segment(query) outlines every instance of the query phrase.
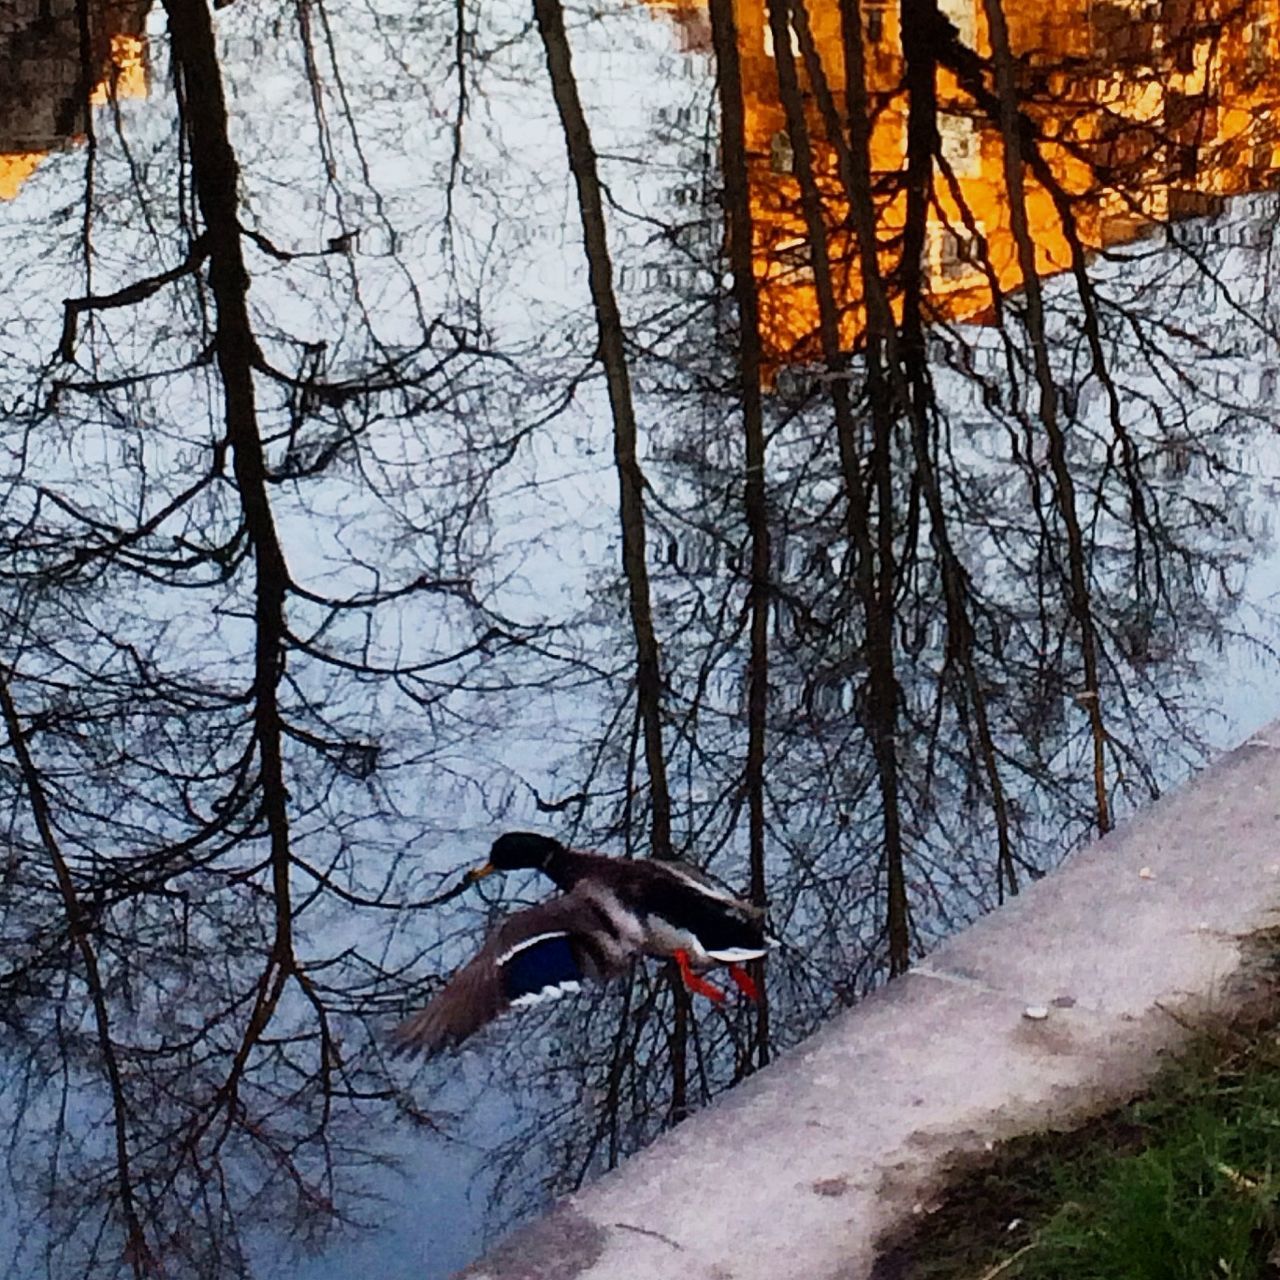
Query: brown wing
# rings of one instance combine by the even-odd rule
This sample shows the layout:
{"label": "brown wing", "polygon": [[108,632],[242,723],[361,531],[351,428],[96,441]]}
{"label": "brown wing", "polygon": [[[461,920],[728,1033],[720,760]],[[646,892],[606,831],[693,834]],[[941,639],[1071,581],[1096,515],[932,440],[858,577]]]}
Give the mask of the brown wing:
{"label": "brown wing", "polygon": [[408,1055],[420,1053],[431,1055],[447,1045],[460,1043],[504,1010],[506,1003],[502,995],[499,970],[485,948],[456,974],[425,1008],[413,1014],[392,1030],[390,1037],[394,1053]]}
{"label": "brown wing", "polygon": [[578,990],[583,979],[605,981],[624,971],[639,947],[621,941],[606,929],[607,922],[590,888],[583,885],[573,892],[516,913],[504,920],[481,949],[422,1010],[412,1015],[393,1030],[390,1036],[395,1053],[429,1055],[447,1046],[459,1044],[513,1005],[533,1004]]}

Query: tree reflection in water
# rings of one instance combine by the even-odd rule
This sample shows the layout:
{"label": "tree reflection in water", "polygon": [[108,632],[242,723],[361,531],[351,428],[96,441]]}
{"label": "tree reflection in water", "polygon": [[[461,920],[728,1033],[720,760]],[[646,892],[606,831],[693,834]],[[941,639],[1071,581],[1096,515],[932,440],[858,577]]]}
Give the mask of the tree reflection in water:
{"label": "tree reflection in water", "polygon": [[[522,9],[229,10],[214,22],[203,0],[170,0],[151,20],[149,99],[136,10],[15,7],[4,58],[44,58],[51,92],[3,99],[6,297],[0,781],[8,817],[0,1006],[7,1037],[3,1092],[18,1213],[39,1227],[13,1246],[14,1273],[238,1276],[284,1246],[320,1243],[335,1225],[377,1221],[400,1123],[436,1144],[466,1133],[459,1114],[498,1096],[506,1109],[487,1156],[491,1230],[623,1158],[1200,761],[1220,657],[1271,635],[1239,609],[1247,567],[1271,537],[1262,496],[1277,365],[1270,282],[1274,205],[1271,60],[1278,25],[1268,4],[1122,23],[1105,5],[1045,28],[1030,9],[772,0],[678,10],[679,30],[633,6],[585,29],[554,0]],[[517,897],[424,906],[501,826],[539,824],[621,856],[686,855],[766,901],[785,945],[768,960],[768,1005],[703,1008],[659,969],[496,1031],[479,1046],[484,1078],[448,1059],[408,1075],[385,1055],[381,1036]]]}

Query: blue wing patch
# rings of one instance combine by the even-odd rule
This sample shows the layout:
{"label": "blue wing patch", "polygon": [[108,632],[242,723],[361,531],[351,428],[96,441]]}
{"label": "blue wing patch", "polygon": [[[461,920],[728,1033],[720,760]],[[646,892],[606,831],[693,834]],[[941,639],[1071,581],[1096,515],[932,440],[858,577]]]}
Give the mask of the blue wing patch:
{"label": "blue wing patch", "polygon": [[568,935],[563,933],[548,933],[516,945],[500,959],[503,992],[510,1003],[524,1005],[536,1003],[579,990],[583,972],[570,943]]}

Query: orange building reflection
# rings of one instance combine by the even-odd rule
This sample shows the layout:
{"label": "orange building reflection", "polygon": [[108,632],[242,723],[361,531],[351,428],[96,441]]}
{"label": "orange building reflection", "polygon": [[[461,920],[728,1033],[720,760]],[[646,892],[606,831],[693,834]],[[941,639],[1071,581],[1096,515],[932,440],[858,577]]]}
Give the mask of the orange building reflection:
{"label": "orange building reflection", "polygon": [[0,200],[13,198],[29,176],[50,153],[78,143],[84,138],[86,89],[92,105],[147,96],[145,21],[151,0],[91,0],[87,14],[89,31],[82,34],[75,0],[0,0]]}
{"label": "orange building reflection", "polygon": [[[1280,62],[1280,0],[1155,0],[1155,4],[1127,0],[1004,0],[1025,110],[1037,123],[1053,178],[1068,195],[1081,245],[1088,254],[1133,241],[1168,221],[1214,211],[1227,196],[1269,187],[1280,164]],[[744,91],[757,276],[765,350],[770,368],[818,359],[818,316],[805,226],[779,92],[765,0],[735,0]],[[991,315],[995,287],[1002,295],[1022,283],[1006,201],[1001,138],[944,67],[937,78],[942,162],[935,173],[925,256],[932,319],[982,319]],[[861,0],[868,87],[874,118],[871,143],[881,261],[891,281],[900,253],[906,199],[896,178],[904,168],[907,109],[896,0]],[[835,289],[842,308],[842,341],[856,347],[863,325],[860,272],[833,149],[795,38],[793,44],[825,207]],[[1027,199],[1039,273],[1048,277],[1070,266],[1070,245],[1048,189],[1028,178]],[[843,117],[846,81],[837,0],[807,0],[807,15],[823,73]],[[940,6],[965,43],[985,58],[989,51],[983,0],[941,0]],[[696,25],[686,12],[682,29]]]}

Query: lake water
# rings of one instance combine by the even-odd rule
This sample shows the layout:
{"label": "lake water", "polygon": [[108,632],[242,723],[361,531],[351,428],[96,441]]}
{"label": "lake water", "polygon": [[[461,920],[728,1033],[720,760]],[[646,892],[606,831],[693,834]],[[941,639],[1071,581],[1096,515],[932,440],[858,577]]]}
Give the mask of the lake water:
{"label": "lake water", "polygon": [[[0,1199],[0,1253],[11,1276],[445,1277],[518,1219],[610,1167],[818,1026],[915,957],[1280,713],[1276,262],[1280,8],[1007,4],[1017,142],[1001,140],[997,31],[987,4],[887,5],[734,6],[749,225],[731,229],[711,14],[699,4],[609,3],[564,14],[598,173],[643,478],[644,559],[661,683],[637,697],[636,580],[623,580],[615,422],[574,185],[538,22],[520,5],[129,4],[5,1],[0,13],[0,511],[0,796],[6,821],[0,923],[0,1100],[11,1173]],[[750,526],[744,500],[744,384],[762,388],[768,564],[763,876],[774,933],[766,1006],[686,1004],[654,962],[624,982],[496,1025],[463,1050],[420,1065],[389,1058],[384,1034],[475,949],[495,919],[546,891],[525,875],[425,907],[505,829],[535,828],[625,857],[649,852],[658,787],[646,762],[642,710],[655,697],[675,851],[741,888],[749,882]],[[744,376],[729,248],[747,241],[759,316],[759,376]],[[861,42],[862,96],[844,54]]]}

